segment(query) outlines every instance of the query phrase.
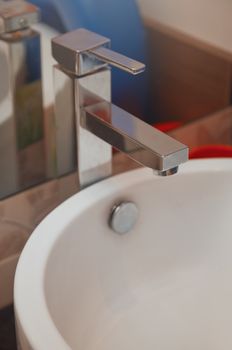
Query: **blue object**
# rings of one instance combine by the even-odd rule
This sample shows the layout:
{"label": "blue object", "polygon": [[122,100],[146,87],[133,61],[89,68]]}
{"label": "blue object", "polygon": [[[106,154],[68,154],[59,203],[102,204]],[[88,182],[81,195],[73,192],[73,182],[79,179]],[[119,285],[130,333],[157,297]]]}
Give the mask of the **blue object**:
{"label": "blue object", "polygon": [[[146,55],[145,32],[140,16],[138,8],[134,0],[33,0],[29,1],[41,8],[42,14],[42,21],[61,32],[65,32],[82,27],[94,31],[111,39],[112,49],[127,56],[138,60],[146,64]],[[114,68],[112,70],[112,99],[114,103],[143,118],[148,120],[147,108],[148,104],[148,81],[147,72],[137,76],[133,76]]]}

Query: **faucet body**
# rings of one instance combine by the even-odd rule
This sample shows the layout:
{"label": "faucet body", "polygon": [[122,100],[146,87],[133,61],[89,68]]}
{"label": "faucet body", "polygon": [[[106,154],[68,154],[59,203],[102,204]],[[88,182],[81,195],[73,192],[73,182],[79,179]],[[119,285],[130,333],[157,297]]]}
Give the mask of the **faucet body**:
{"label": "faucet body", "polygon": [[111,102],[111,72],[109,68],[104,68],[92,74],[79,77],[63,71],[60,67],[56,66],[54,69],[55,93],[56,141],[57,175],[61,176],[78,170],[78,179],[79,187],[82,188],[111,175],[112,150],[110,145],[86,129],[81,122],[84,114],[84,108],[93,104],[100,99]]}
{"label": "faucet body", "polygon": [[0,74],[1,78],[0,91],[0,200],[31,186],[41,182],[45,179],[45,160],[43,118],[42,87],[41,74],[40,49],[40,37],[38,33],[29,27],[39,21],[39,12],[36,7],[23,1],[9,0],[7,1],[0,1]]}
{"label": "faucet body", "polygon": [[188,148],[184,145],[150,126],[142,121],[111,103],[111,77],[110,64],[133,74],[141,73],[145,68],[143,64],[111,51],[109,39],[83,29],[79,29],[55,38],[52,42],[53,57],[60,63],[54,67],[55,75],[55,100],[57,159],[58,176],[64,175],[77,169],[78,175],[79,187],[82,188],[111,175],[112,146],[116,148],[141,164],[154,170],[160,175],[169,175],[176,172],[179,165],[188,159]]}

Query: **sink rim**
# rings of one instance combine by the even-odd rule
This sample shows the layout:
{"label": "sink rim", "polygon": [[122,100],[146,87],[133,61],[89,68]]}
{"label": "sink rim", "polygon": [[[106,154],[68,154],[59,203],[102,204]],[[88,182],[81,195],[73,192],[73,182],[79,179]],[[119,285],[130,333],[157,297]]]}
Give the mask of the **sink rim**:
{"label": "sink rim", "polygon": [[[144,168],[140,168],[110,178],[93,185],[74,195],[70,198],[60,205],[47,216],[34,231],[27,243],[21,255],[16,271],[14,287],[14,301],[16,317],[16,322],[31,346],[35,349],[64,349],[71,349],[57,329],[49,313],[44,294],[43,284],[45,269],[50,252],[57,239],[66,227],[75,218],[99,200],[119,191],[151,179],[163,181],[168,181],[168,179],[154,176],[151,169]],[[232,161],[228,158],[210,159],[191,160],[182,166],[179,173],[174,176],[180,176],[188,174],[214,172],[222,172],[232,171]]]}

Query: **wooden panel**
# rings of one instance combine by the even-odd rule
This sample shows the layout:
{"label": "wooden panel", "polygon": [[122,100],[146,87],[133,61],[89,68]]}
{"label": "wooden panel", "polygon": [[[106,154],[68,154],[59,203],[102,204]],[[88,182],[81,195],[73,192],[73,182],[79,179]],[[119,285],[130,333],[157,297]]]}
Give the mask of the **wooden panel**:
{"label": "wooden panel", "polygon": [[149,23],[148,28],[149,53],[150,59],[149,70],[151,78],[151,98],[153,121],[162,121],[178,119],[187,122],[215,112],[230,105],[231,99],[231,62],[207,50],[207,45],[198,47],[195,39],[182,40],[181,36],[172,35],[172,31],[168,32]]}
{"label": "wooden panel", "polygon": [[187,145],[190,149],[201,146],[206,145],[232,145],[232,107],[229,107],[221,111],[215,113],[204,118],[199,119],[170,132],[168,134],[183,143]]}

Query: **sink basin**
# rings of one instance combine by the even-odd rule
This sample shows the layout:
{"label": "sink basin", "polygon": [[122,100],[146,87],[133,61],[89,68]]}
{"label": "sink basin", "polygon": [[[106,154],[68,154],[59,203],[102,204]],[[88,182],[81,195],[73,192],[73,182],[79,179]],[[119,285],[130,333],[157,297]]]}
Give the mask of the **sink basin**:
{"label": "sink basin", "polygon": [[[21,256],[16,273],[14,297],[19,349],[50,350],[63,350],[67,349],[84,350],[171,350],[214,350],[232,348],[232,231],[231,227],[232,207],[232,160],[228,159],[192,160],[180,168],[179,174],[165,178],[154,176],[150,169],[140,169],[110,178],[90,187],[75,195],[57,208],[39,225],[30,238]],[[126,200],[133,201],[138,207],[139,215],[136,225],[130,232],[123,235],[116,234],[108,225],[109,215],[114,204]]]}

